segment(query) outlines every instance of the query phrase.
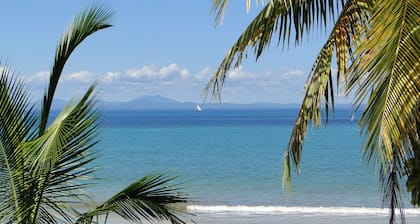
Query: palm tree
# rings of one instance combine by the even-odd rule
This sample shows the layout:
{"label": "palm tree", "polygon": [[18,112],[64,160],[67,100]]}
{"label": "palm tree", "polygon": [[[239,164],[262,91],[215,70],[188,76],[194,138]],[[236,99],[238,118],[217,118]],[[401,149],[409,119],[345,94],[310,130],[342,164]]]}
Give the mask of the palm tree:
{"label": "palm tree", "polygon": [[[239,66],[248,47],[252,48],[257,59],[272,41],[273,35],[278,34],[278,44],[288,45],[292,42],[299,44],[303,37],[316,28],[314,24],[318,25],[320,29],[326,28],[330,17],[335,22],[325,43],[316,58],[305,85],[305,94],[284,156],[282,188],[291,189],[291,166],[299,173],[299,165],[301,160],[302,148],[308,125],[311,123],[318,127],[321,123],[321,110],[324,110],[328,122],[329,110],[334,111],[334,86],[342,88],[346,95],[355,94],[354,104],[356,110],[366,103],[358,124],[363,128],[362,133],[366,135],[366,141],[362,147],[364,159],[369,163],[373,163],[379,168],[380,180],[383,190],[383,204],[390,207],[390,224],[395,222],[395,209],[403,206],[400,193],[403,189],[404,176],[408,176],[407,186],[412,195],[412,205],[420,206],[420,179],[419,136],[420,116],[419,112],[420,96],[419,60],[420,44],[419,24],[420,4],[418,0],[323,0],[270,0],[239,37],[228,52],[218,69],[205,88],[205,96],[209,93],[219,99],[229,69]],[[217,12],[216,23],[221,22],[229,0],[213,0],[213,11]],[[331,68],[335,59],[337,72],[333,73]],[[248,10],[250,6],[250,0],[246,0]],[[404,220],[403,211],[400,209],[403,222]]]}
{"label": "palm tree", "polygon": [[94,170],[92,163],[96,158],[93,148],[97,143],[96,139],[98,128],[97,120],[99,116],[95,104],[97,96],[94,92],[96,82],[89,88],[81,99],[77,100],[73,99],[65,106],[54,120],[49,122],[51,107],[57,85],[66,62],[75,48],[85,39],[97,31],[110,27],[109,21],[112,14],[106,7],[93,6],[81,12],[73,21],[58,45],[50,76],[49,84],[42,102],[41,113],[37,113],[29,95],[22,82],[18,80],[11,69],[6,66],[2,66],[0,78],[0,212],[0,223],[20,223],[25,224],[48,223],[98,223],[98,219],[105,222],[109,214],[114,213],[127,220],[139,223],[143,220],[152,221],[169,221],[173,223],[184,223],[182,217],[185,213],[185,209],[177,204],[187,202],[187,198],[178,185],[172,183],[173,178],[163,174],[154,174],[148,175],[138,180],[104,202],[95,206],[89,210],[82,212],[72,207],[76,205],[85,205],[90,198],[83,189],[91,184],[87,180]]}

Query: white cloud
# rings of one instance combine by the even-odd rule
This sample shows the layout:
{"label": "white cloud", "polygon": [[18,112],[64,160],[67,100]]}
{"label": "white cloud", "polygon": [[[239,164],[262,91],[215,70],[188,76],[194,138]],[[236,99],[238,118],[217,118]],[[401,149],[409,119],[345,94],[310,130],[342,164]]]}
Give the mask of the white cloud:
{"label": "white cloud", "polygon": [[155,65],[146,65],[140,68],[129,69],[123,73],[119,73],[120,78],[126,78],[132,81],[148,82],[163,81],[168,82],[172,80],[181,79],[185,79],[189,77],[189,71],[185,68],[181,68],[176,64],[175,63],[159,68]]}
{"label": "white cloud", "polygon": [[149,78],[153,78],[153,76],[157,76],[156,69],[157,68],[153,65],[152,65],[143,66],[143,67],[139,69],[128,69],[124,74],[133,79],[138,79],[144,77]]}
{"label": "white cloud", "polygon": [[189,71],[187,69],[182,69],[181,72],[182,79],[183,78],[185,79],[189,77]]}
{"label": "white cloud", "polygon": [[212,72],[210,68],[211,67],[205,67],[194,76],[195,79],[198,80],[202,81],[203,80],[207,81],[210,80],[211,76],[212,76]]}
{"label": "white cloud", "polygon": [[35,74],[31,76],[23,76],[24,81],[33,84],[44,84],[48,81],[50,74],[48,71],[42,71]]}
{"label": "white cloud", "polygon": [[64,76],[64,80],[66,81],[77,82],[86,83],[90,83],[94,82],[97,78],[97,76],[92,73],[91,73],[87,71],[79,71],[81,72],[77,72],[69,74]]}
{"label": "white cloud", "polygon": [[103,82],[107,83],[111,83],[118,79],[119,75],[120,76],[122,75],[118,72],[108,72],[104,74],[101,80]]}
{"label": "white cloud", "polygon": [[256,102],[275,102],[286,103],[299,102],[303,96],[302,91],[306,78],[303,71],[294,69],[288,69],[260,72],[253,72],[247,71],[240,67],[235,71],[231,71],[225,85],[222,96],[226,96],[227,101]]}
{"label": "white cloud", "polygon": [[[90,84],[96,80],[100,81],[99,87],[103,100],[126,100],[131,99],[148,94],[158,94],[176,99],[182,101],[202,101],[201,93],[206,84],[210,79],[214,72],[210,67],[205,67],[197,72],[190,72],[190,70],[174,63],[165,66],[147,65],[137,68],[128,69],[124,71],[111,71],[100,74],[88,71],[82,71],[65,74],[59,84],[57,96],[65,99],[83,94]],[[277,71],[252,72],[240,67],[238,69],[230,71],[223,91],[222,98],[225,102],[253,102],[257,101],[280,102],[299,102],[302,95],[303,86],[306,79],[304,74],[301,70],[291,69],[285,69]],[[25,77],[25,81],[30,85],[42,92],[47,84],[49,73],[44,71]]]}
{"label": "white cloud", "polygon": [[253,79],[257,76],[254,73],[248,72],[244,70],[242,66],[239,66],[241,67],[232,70],[228,72],[227,77],[233,79]]}
{"label": "white cloud", "polygon": [[172,73],[177,72],[181,71],[180,70],[180,68],[175,64],[170,64],[170,65],[162,67],[159,71],[159,74],[165,76]]}

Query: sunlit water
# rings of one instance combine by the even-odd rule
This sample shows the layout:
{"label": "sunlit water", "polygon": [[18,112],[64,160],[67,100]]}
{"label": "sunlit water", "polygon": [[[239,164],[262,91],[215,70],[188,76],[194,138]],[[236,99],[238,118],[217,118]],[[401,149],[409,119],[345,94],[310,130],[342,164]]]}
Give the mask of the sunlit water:
{"label": "sunlit water", "polygon": [[[378,177],[374,175],[373,168],[361,160],[361,151],[362,139],[356,122],[351,122],[351,110],[340,110],[336,112],[334,120],[330,120],[327,127],[310,128],[304,145],[300,176],[294,175],[292,193],[284,192],[281,187],[282,158],[290,136],[297,110],[209,110],[201,112],[187,111],[120,111],[104,112],[102,119],[102,131],[100,135],[99,158],[95,163],[101,168],[94,175],[100,178],[98,185],[90,191],[95,193],[95,198],[100,201],[142,176],[152,172],[166,172],[170,175],[180,176],[177,180],[194,201],[188,207],[191,211],[214,213],[279,213],[303,213],[336,214],[339,210],[349,215],[359,213],[368,214],[385,212],[381,209],[381,195]],[[406,198],[406,207],[411,206]]]}

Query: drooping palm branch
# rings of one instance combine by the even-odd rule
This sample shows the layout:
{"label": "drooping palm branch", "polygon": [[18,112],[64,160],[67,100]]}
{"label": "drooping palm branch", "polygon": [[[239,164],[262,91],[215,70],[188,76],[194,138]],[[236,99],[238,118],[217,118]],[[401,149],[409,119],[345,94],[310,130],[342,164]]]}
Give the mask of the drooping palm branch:
{"label": "drooping palm branch", "polygon": [[[420,137],[418,133],[420,133],[420,117],[414,118],[413,116],[411,120],[416,125],[417,131],[414,130],[409,132],[410,134],[410,140],[412,145],[413,151],[412,155],[410,155],[406,163],[407,165],[407,189],[411,194],[411,204],[415,205],[420,206]],[[417,105],[417,110],[420,110],[420,102]]]}
{"label": "drooping palm branch", "polygon": [[[290,189],[291,178],[290,169],[292,164],[299,172],[299,165],[303,143],[308,125],[312,122],[319,126],[321,122],[321,108],[324,104],[327,117],[328,118],[329,105],[334,108],[334,76],[337,81],[337,87],[341,79],[345,80],[345,76],[355,42],[359,39],[359,34],[366,26],[369,16],[370,1],[358,1],[346,1],[328,39],[318,55],[313,66],[306,85],[306,91],[286,152],[283,173],[283,186]],[[212,89],[211,95],[219,98],[224,83],[227,77],[227,73],[233,62],[236,68],[242,61],[243,55],[248,47],[253,47],[257,59],[271,42],[272,37],[277,31],[279,43],[290,44],[290,36],[295,33],[295,42],[299,43],[305,33],[310,31],[314,23],[326,26],[328,18],[333,18],[340,5],[344,4],[344,1],[338,1],[335,5],[332,1],[270,1],[245,30],[238,39],[226,56],[204,90],[205,95]],[[228,1],[214,1],[214,8],[219,10],[217,15],[224,15],[221,11],[225,9]],[[337,64],[337,74],[332,74],[331,69],[335,52]]]}
{"label": "drooping palm branch", "polygon": [[[344,3],[344,0],[338,1],[336,5],[332,1],[324,0],[314,1],[310,0],[300,1],[284,1],[271,0],[267,4],[243,32],[238,39],[233,45],[228,52],[204,90],[203,94],[206,96],[211,92],[212,97],[217,97],[220,101],[220,95],[228,72],[232,67],[232,63],[234,63],[234,67],[238,67],[246,55],[246,51],[249,47],[253,48],[257,60],[265,48],[269,46],[275,33],[278,33],[278,44],[291,44],[291,35],[295,36],[294,40],[296,44],[300,43],[305,33],[313,29],[315,23],[320,25],[320,27],[326,26],[327,20],[335,15],[338,7]],[[213,3],[213,10],[218,10],[218,15],[217,20],[220,20],[227,5],[228,0],[215,0]]]}
{"label": "drooping palm branch", "polygon": [[[216,13],[215,25],[222,24],[222,22],[224,18],[225,11],[227,10],[227,5],[228,7],[229,0],[213,0],[212,8],[211,11]],[[251,0],[246,0],[246,5],[247,11],[249,11],[251,7]],[[265,4],[265,0],[260,0],[261,4],[263,5]],[[258,5],[259,0],[255,0],[257,5]],[[270,2],[273,0],[267,0]]]}
{"label": "drooping palm branch", "polygon": [[[321,109],[324,108],[327,122],[328,120],[330,106],[334,112],[334,85],[333,80],[337,81],[336,85],[337,89],[341,85],[346,85],[348,77],[347,68],[356,44],[359,40],[361,33],[365,30],[368,23],[369,15],[369,1],[351,0],[347,1],[332,30],[326,43],[321,50],[316,59],[306,84],[306,92],[294,126],[284,158],[282,183],[286,189],[290,189],[291,185],[291,174],[290,170],[293,165],[299,174],[299,168],[304,140],[308,126],[311,122],[318,127],[321,123]],[[337,73],[333,74],[332,70],[334,55],[337,62]]]}
{"label": "drooping palm branch", "polygon": [[394,209],[402,206],[399,194],[403,190],[401,177],[407,173],[406,163],[410,160],[418,160],[415,147],[418,143],[418,119],[420,115],[419,107],[420,99],[420,62],[419,58],[420,46],[420,20],[419,16],[420,10],[420,2],[413,0],[404,0],[400,1],[377,1],[373,10],[373,14],[366,35],[365,42],[361,43],[356,52],[357,57],[350,70],[351,78],[347,91],[356,91],[356,104],[367,103],[359,122],[366,134],[366,140],[363,150],[364,159],[379,165],[382,176],[381,180],[384,192],[384,203],[389,204],[393,216]]}
{"label": "drooping palm branch", "polygon": [[[343,86],[347,93],[356,92],[355,104],[357,108],[368,99],[368,103],[359,124],[365,128],[367,139],[364,152],[365,160],[379,162],[381,170],[381,181],[384,191],[384,203],[389,205],[391,213],[390,222],[395,222],[394,209],[402,206],[399,194],[402,188],[403,175],[408,175],[407,185],[412,194],[412,201],[419,206],[420,178],[416,173],[418,167],[419,123],[419,55],[419,15],[420,3],[414,0],[395,1],[349,0],[347,1],[336,1],[342,3],[341,11],[327,40],[316,59],[306,84],[306,92],[284,157],[283,186],[290,189],[291,174],[290,170],[293,165],[298,172],[304,138],[308,126],[311,122],[318,126],[321,121],[320,112],[324,105],[327,120],[330,105],[334,111],[333,79],[337,80],[336,87]],[[279,42],[290,44],[291,29],[294,33],[297,44],[305,32],[305,28],[308,33],[314,20],[325,27],[326,17],[335,13],[332,1],[279,1],[272,0],[250,24],[229,51],[205,89],[205,95],[211,90],[212,97],[220,98],[221,90],[226,79],[227,71],[233,66],[238,67],[248,47],[252,47],[257,59],[269,44],[274,33],[278,32]],[[227,6],[227,0],[215,0],[213,9],[218,10],[216,21],[220,21]],[[336,77],[331,70],[334,53],[338,71]]]}

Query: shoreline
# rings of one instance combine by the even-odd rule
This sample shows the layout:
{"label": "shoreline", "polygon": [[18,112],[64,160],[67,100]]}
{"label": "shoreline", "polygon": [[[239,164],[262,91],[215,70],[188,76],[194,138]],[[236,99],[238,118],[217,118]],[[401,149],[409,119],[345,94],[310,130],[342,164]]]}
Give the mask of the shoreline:
{"label": "shoreline", "polygon": [[[235,206],[217,205],[187,205],[186,208],[188,212],[193,212],[215,214],[225,214],[248,215],[303,215],[301,214],[310,215],[330,215],[339,216],[356,215],[362,216],[364,215],[369,216],[373,216],[380,215],[387,216],[389,212],[388,208],[362,207],[335,207],[313,206],[247,206],[239,205]],[[404,208],[404,214],[407,216],[420,216],[420,208]]]}
{"label": "shoreline", "polygon": [[[354,207],[323,207],[287,206],[220,206],[214,205],[210,206],[200,205],[185,205],[188,213],[193,214],[189,216],[183,216],[187,224],[234,224],[238,223],[257,224],[323,224],[327,223],[332,224],[351,224],[355,223],[362,224],[380,224],[387,223],[389,216],[388,209],[384,208]],[[420,219],[420,209],[416,208],[404,208],[406,224],[417,223]],[[114,214],[110,214],[107,220],[108,224],[126,224],[131,223]],[[398,212],[397,214],[397,220],[401,220]],[[103,216],[98,220],[104,220]],[[161,222],[165,224],[170,222]],[[150,223],[146,221],[143,223]]]}
{"label": "shoreline", "polygon": [[[388,215],[328,215],[322,214],[318,215],[310,214],[240,214],[225,213],[225,214],[208,213],[198,212],[193,216],[189,216],[185,219],[187,224],[234,224],[238,223],[255,224],[329,224],[351,224],[355,223],[362,224],[379,224],[388,223]],[[112,224],[129,224],[130,222],[124,220],[117,215],[113,214],[108,217],[107,223]],[[420,218],[420,215],[416,216],[406,215],[406,224],[412,224],[417,223]],[[170,222],[161,222],[165,224]],[[150,222],[144,221],[145,224]],[[399,221],[399,215],[397,219]]]}

